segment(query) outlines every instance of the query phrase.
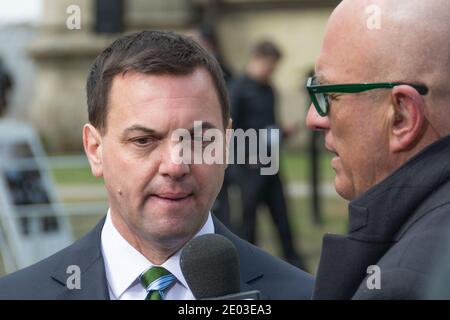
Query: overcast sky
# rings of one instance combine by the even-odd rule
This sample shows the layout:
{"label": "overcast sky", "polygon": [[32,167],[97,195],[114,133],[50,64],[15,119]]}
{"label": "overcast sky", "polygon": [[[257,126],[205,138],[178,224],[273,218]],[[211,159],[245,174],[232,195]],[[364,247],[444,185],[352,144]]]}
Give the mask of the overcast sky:
{"label": "overcast sky", "polygon": [[35,22],[39,20],[41,12],[41,0],[0,0],[0,25],[9,24],[13,24],[27,22]]}

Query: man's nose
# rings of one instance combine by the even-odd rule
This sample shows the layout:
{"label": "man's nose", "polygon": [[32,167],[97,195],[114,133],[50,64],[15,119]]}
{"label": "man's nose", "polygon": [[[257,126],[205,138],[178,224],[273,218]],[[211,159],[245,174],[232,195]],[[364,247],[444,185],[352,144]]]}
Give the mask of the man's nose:
{"label": "man's nose", "polygon": [[159,167],[159,173],[164,176],[168,177],[175,180],[179,180],[185,176],[190,173],[190,163],[189,163],[177,156],[175,156],[177,149],[174,148],[174,146],[168,146],[165,153],[161,155],[161,159]]}
{"label": "man's nose", "polygon": [[309,129],[314,130],[328,130],[330,126],[329,125],[329,118],[328,116],[322,117],[324,116],[319,115],[316,109],[313,104],[311,104],[308,111],[306,119],[306,124]]}

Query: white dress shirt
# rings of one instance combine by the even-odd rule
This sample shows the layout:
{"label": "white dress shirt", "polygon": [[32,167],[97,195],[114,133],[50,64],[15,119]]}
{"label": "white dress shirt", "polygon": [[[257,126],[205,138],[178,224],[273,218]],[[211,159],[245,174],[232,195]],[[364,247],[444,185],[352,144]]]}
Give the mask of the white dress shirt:
{"label": "white dress shirt", "polygon": [[[101,234],[101,245],[104,261],[110,299],[113,300],[144,300],[147,294],[139,279],[140,274],[150,268],[153,264],[125,240],[114,226],[110,214],[109,210]],[[193,300],[195,299],[185,280],[180,267],[180,261],[181,249],[164,262],[161,266],[170,272],[176,277],[177,281],[166,293],[165,300]],[[207,220],[195,237],[200,235],[214,233],[214,225],[212,220],[211,213],[209,213]]]}

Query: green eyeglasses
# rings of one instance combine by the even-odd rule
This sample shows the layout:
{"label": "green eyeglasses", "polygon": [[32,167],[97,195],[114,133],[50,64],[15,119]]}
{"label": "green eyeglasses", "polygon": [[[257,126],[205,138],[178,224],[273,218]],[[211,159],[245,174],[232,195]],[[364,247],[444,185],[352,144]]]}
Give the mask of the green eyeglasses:
{"label": "green eyeglasses", "polygon": [[307,82],[307,86],[306,86],[312,102],[319,114],[324,117],[329,113],[329,98],[328,93],[358,93],[376,89],[391,88],[401,85],[407,85],[412,87],[417,90],[420,95],[425,95],[430,91],[425,85],[417,84],[413,84],[398,82],[374,83],[348,84],[337,84],[323,85],[315,83],[315,77],[310,77]]}

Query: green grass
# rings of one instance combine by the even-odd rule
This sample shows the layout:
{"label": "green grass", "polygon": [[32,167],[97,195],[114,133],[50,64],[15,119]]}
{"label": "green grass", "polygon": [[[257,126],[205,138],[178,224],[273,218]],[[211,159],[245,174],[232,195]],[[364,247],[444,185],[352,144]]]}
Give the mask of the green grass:
{"label": "green grass", "polygon": [[93,215],[88,215],[70,216],[69,218],[70,224],[72,227],[72,232],[75,239],[79,239],[80,238],[97,225],[100,220],[106,213],[105,211],[105,213],[101,213]]}
{"label": "green grass", "polygon": [[[309,199],[303,198],[290,199],[290,213],[291,229],[293,233],[296,248],[300,254],[304,257],[307,269],[311,273],[315,274],[318,264],[320,256],[323,235],[327,233],[341,234],[345,234],[347,227],[347,202],[341,199],[327,197],[323,199],[323,226],[316,226],[313,222],[309,207]],[[258,238],[257,245],[276,256],[282,257],[281,248],[275,226],[267,208],[261,208],[259,213],[258,234]]]}
{"label": "green grass", "polygon": [[[310,162],[307,154],[303,152],[292,152],[286,151],[281,154],[281,167],[280,169],[284,177],[290,181],[305,181],[309,178],[310,166]],[[323,152],[320,157],[319,172],[322,180],[330,180],[334,179],[334,172],[331,167],[330,162],[332,157],[331,153]]]}
{"label": "green grass", "polygon": [[99,184],[103,183],[103,179],[94,177],[88,167],[84,168],[75,168],[53,169],[52,172],[53,177],[56,184],[64,185],[89,184]]}

